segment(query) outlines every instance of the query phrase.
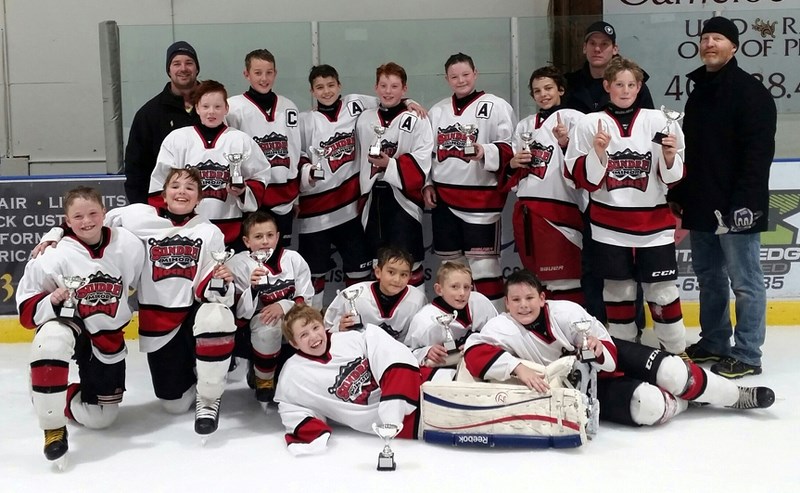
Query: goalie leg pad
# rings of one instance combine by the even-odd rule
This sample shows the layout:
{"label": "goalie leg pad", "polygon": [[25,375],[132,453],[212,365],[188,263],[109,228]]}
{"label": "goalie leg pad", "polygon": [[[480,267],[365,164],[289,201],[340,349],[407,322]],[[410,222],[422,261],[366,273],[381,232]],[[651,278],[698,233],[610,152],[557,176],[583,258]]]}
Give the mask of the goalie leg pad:
{"label": "goalie leg pad", "polygon": [[233,315],[227,307],[218,303],[204,303],[197,311],[194,328],[197,380],[196,390],[199,396],[210,403],[222,395],[234,346],[235,325]]}
{"label": "goalie leg pad", "polygon": [[499,446],[532,448],[555,447],[576,447],[586,442],[586,410],[581,394],[577,390],[556,388],[545,394],[530,390],[523,386],[491,383],[427,382],[422,385],[421,409],[423,437],[425,441],[461,446],[475,446],[488,447]]}

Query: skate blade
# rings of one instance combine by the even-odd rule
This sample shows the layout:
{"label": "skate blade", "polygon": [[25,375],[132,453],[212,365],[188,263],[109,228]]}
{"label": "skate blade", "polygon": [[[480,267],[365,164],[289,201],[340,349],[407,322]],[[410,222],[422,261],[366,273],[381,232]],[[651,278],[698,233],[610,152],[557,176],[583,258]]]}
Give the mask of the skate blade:
{"label": "skate blade", "polygon": [[205,447],[207,443],[210,436],[211,435],[205,435],[200,437],[202,438],[200,439],[201,443],[201,447]]}
{"label": "skate blade", "polygon": [[68,454],[66,453],[58,459],[51,461],[53,466],[54,471],[60,473],[66,470],[68,466]]}

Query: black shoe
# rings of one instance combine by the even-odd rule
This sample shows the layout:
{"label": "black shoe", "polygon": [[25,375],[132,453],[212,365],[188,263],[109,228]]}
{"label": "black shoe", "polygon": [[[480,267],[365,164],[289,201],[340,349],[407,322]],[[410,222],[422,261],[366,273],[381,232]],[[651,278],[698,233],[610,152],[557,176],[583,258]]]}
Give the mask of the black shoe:
{"label": "black shoe", "polygon": [[47,459],[51,461],[54,461],[59,459],[67,453],[68,449],[68,434],[66,426],[63,427],[44,431],[45,437],[44,453]]}
{"label": "black shoe", "polygon": [[215,399],[211,404],[205,405],[199,396],[197,397],[196,406],[195,430],[197,434],[204,435],[208,435],[213,433],[218,429],[220,400],[219,398]]}
{"label": "black shoe", "polygon": [[710,370],[714,373],[729,379],[733,379],[740,378],[747,375],[756,375],[761,374],[762,370],[760,366],[749,365],[734,358],[728,357],[713,365]]}
{"label": "black shoe", "polygon": [[739,387],[739,398],[736,403],[728,407],[736,409],[753,409],[760,408],[762,409],[770,407],[774,403],[775,397],[773,390],[767,387]]}
{"label": "black shoe", "polygon": [[714,362],[718,362],[724,358],[719,355],[710,352],[700,347],[698,342],[687,347],[685,351],[685,355],[695,363],[701,363],[713,361]]}

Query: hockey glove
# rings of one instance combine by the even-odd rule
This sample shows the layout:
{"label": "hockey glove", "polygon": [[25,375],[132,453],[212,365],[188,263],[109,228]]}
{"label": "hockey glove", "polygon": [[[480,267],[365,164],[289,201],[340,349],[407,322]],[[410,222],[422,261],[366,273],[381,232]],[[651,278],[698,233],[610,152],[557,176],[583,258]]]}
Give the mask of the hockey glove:
{"label": "hockey glove", "polygon": [[746,231],[754,226],[756,222],[763,214],[761,211],[753,211],[748,208],[740,208],[732,211],[728,216],[723,216],[718,209],[714,211],[718,223],[715,234],[719,235],[731,232],[734,233]]}

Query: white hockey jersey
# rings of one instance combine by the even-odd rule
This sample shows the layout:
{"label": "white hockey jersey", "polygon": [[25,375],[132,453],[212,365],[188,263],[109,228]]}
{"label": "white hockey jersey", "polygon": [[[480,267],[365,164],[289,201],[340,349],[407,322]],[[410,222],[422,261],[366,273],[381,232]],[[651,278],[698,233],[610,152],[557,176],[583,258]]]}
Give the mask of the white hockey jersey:
{"label": "white hockey jersey", "polygon": [[[345,288],[348,291],[361,290],[360,295],[356,298],[355,306],[364,324],[370,323],[380,327],[395,339],[401,342],[405,341],[409,326],[413,317],[427,302],[424,292],[419,288],[409,285],[402,292],[394,305],[385,313],[379,300],[379,281],[364,281]],[[338,331],[340,318],[344,315],[351,313],[350,304],[341,294],[337,294],[325,313],[324,325],[329,331]]]}
{"label": "white hockey jersey", "polygon": [[[586,115],[580,120],[571,139],[566,156],[567,171],[578,187],[588,190],[590,194],[590,216],[593,239],[602,243],[625,247],[652,247],[673,243],[676,223],[665,200],[668,187],[680,181],[684,175],[684,136],[679,125],[671,125],[678,141],[678,151],[671,169],[666,168],[661,146],[652,142],[652,137],[666,127],[666,118],[660,110],[638,109],[626,132],[615,117],[607,110]],[[608,162],[605,168],[593,148],[593,139],[597,132],[598,120],[611,135],[611,141],[607,150]]]}
{"label": "white hockey jersey", "polygon": [[[394,200],[411,216],[421,223],[424,205],[422,191],[430,172],[433,143],[429,124],[414,113],[407,110],[402,112],[389,122],[385,120],[381,109],[370,109],[364,111],[358,119],[356,136],[357,144],[357,157],[360,167],[360,181],[361,193],[367,196],[361,223],[366,227],[372,197],[370,193],[374,184],[379,180],[391,184]],[[381,138],[381,150],[391,158],[386,168],[375,167],[368,160],[369,148],[377,138],[373,128],[377,124],[385,128],[385,132]]]}
{"label": "white hockey jersey", "polygon": [[38,257],[29,261],[17,287],[16,300],[21,325],[30,329],[35,329],[44,323],[59,318],[59,307],[54,307],[48,298],[58,287],[64,287],[63,276],[82,276],[86,282],[75,290],[76,307],[74,316],[80,320],[91,341],[93,355],[106,364],[112,364],[123,360],[127,353],[123,329],[130,322],[132,314],[128,302],[128,291],[138,285],[145,259],[145,253],[141,241],[128,231],[121,228],[104,228],[104,239],[98,251],[94,251],[72,234],[68,234],[53,248],[48,248]]}
{"label": "white hockey jersey", "polygon": [[[331,119],[325,114],[316,110],[300,113],[300,124],[302,147],[300,191],[298,221],[300,234],[323,231],[344,223],[359,216],[361,191],[359,179],[359,164],[356,158],[356,140],[355,131],[357,118],[364,110],[378,106],[378,98],[360,95],[341,96],[336,117]],[[310,147],[325,149],[326,155],[320,162],[325,173],[325,179],[316,181],[312,187],[309,178],[309,166],[304,166],[305,163],[317,163],[317,158],[313,156]]]}
{"label": "white hockey jersey", "polygon": [[604,326],[590,315],[579,305],[572,301],[547,301],[544,309],[545,315],[546,335],[525,328],[505,312],[487,322],[479,333],[474,333],[467,339],[464,358],[467,368],[473,376],[477,378],[507,381],[516,367],[523,359],[546,366],[567,354],[574,354],[581,344],[582,336],[573,327],[571,323],[580,320],[593,320],[589,334],[603,342],[604,354],[592,363],[600,371],[614,371],[616,367],[616,348]]}
{"label": "white hockey jersey", "polygon": [[[197,213],[213,222],[223,231],[226,243],[231,243],[240,237],[242,212],[255,211],[270,179],[270,165],[259,148],[250,136],[238,130],[228,127],[212,142],[207,145],[198,128],[193,127],[185,127],[172,131],[162,143],[151,178],[149,193],[149,203],[157,207],[165,205],[160,194],[164,187],[166,177],[171,168],[195,167],[199,170],[203,178],[202,200],[197,207]],[[248,156],[241,166],[241,172],[246,184],[245,193],[240,197],[229,195],[226,188],[230,180],[229,165],[225,155],[232,153],[243,153]]]}
{"label": "white hockey jersey", "polygon": [[412,438],[415,433],[421,378],[418,367],[409,349],[374,325],[367,325],[363,332],[353,331],[329,334],[328,348],[320,358],[298,352],[286,361],[278,381],[275,398],[281,419],[286,431],[285,439],[289,447],[301,447],[332,431],[325,421],[331,419],[361,432],[372,433],[372,423],[403,424],[404,428],[399,437]]}
{"label": "white hockey jersey", "polygon": [[106,216],[106,223],[124,227],[143,241],[146,249],[145,267],[138,290],[140,350],[144,352],[155,352],[172,339],[189,313],[195,302],[208,301],[218,302],[228,306],[233,306],[234,289],[230,286],[225,294],[207,288],[216,263],[210,255],[210,251],[220,251],[225,248],[222,231],[202,216],[195,216],[182,225],[176,225],[170,219],[160,216],[157,208],[144,204],[134,204],[110,210]]}
{"label": "white hockey jersey", "polygon": [[229,126],[242,131],[252,137],[270,164],[270,174],[268,186],[260,201],[262,205],[271,209],[276,213],[282,215],[290,213],[299,192],[298,169],[301,140],[299,126],[299,112],[296,106],[291,100],[276,94],[275,103],[271,109],[265,112],[245,93],[228,98],[229,110],[225,120]]}
{"label": "white hockey jersey", "polygon": [[[437,297],[430,303],[424,306],[412,319],[406,339],[406,345],[410,347],[419,364],[423,364],[431,347],[444,343],[445,337],[442,325],[435,320],[438,315],[452,314],[453,310],[441,297]],[[463,346],[471,333],[478,332],[491,319],[497,316],[497,312],[491,301],[483,295],[477,292],[471,292],[467,305],[449,325],[450,330],[458,348]]]}
{"label": "white hockey jersey", "polygon": [[[236,307],[236,317],[242,319],[250,319],[262,308],[274,303],[279,303],[285,314],[297,303],[309,302],[312,298],[314,293],[309,266],[301,256],[295,251],[280,247],[273,252],[265,264],[261,264],[250,256],[250,251],[237,253],[227,264],[233,274],[235,280],[237,293],[241,293]],[[265,284],[252,285],[250,281],[251,274],[260,265],[267,271]]]}
{"label": "white hockey jersey", "polygon": [[[456,110],[454,96],[444,99],[431,108],[429,115],[434,137],[434,155],[431,174],[438,196],[458,217],[467,222],[477,224],[491,224],[498,221],[505,204],[507,193],[498,189],[498,173],[502,164],[512,158],[511,141],[516,122],[512,107],[504,100],[494,95],[478,92],[473,100],[460,111]],[[458,125],[475,124],[478,130],[471,138],[484,147],[484,161],[474,161],[464,156],[465,134]]]}

